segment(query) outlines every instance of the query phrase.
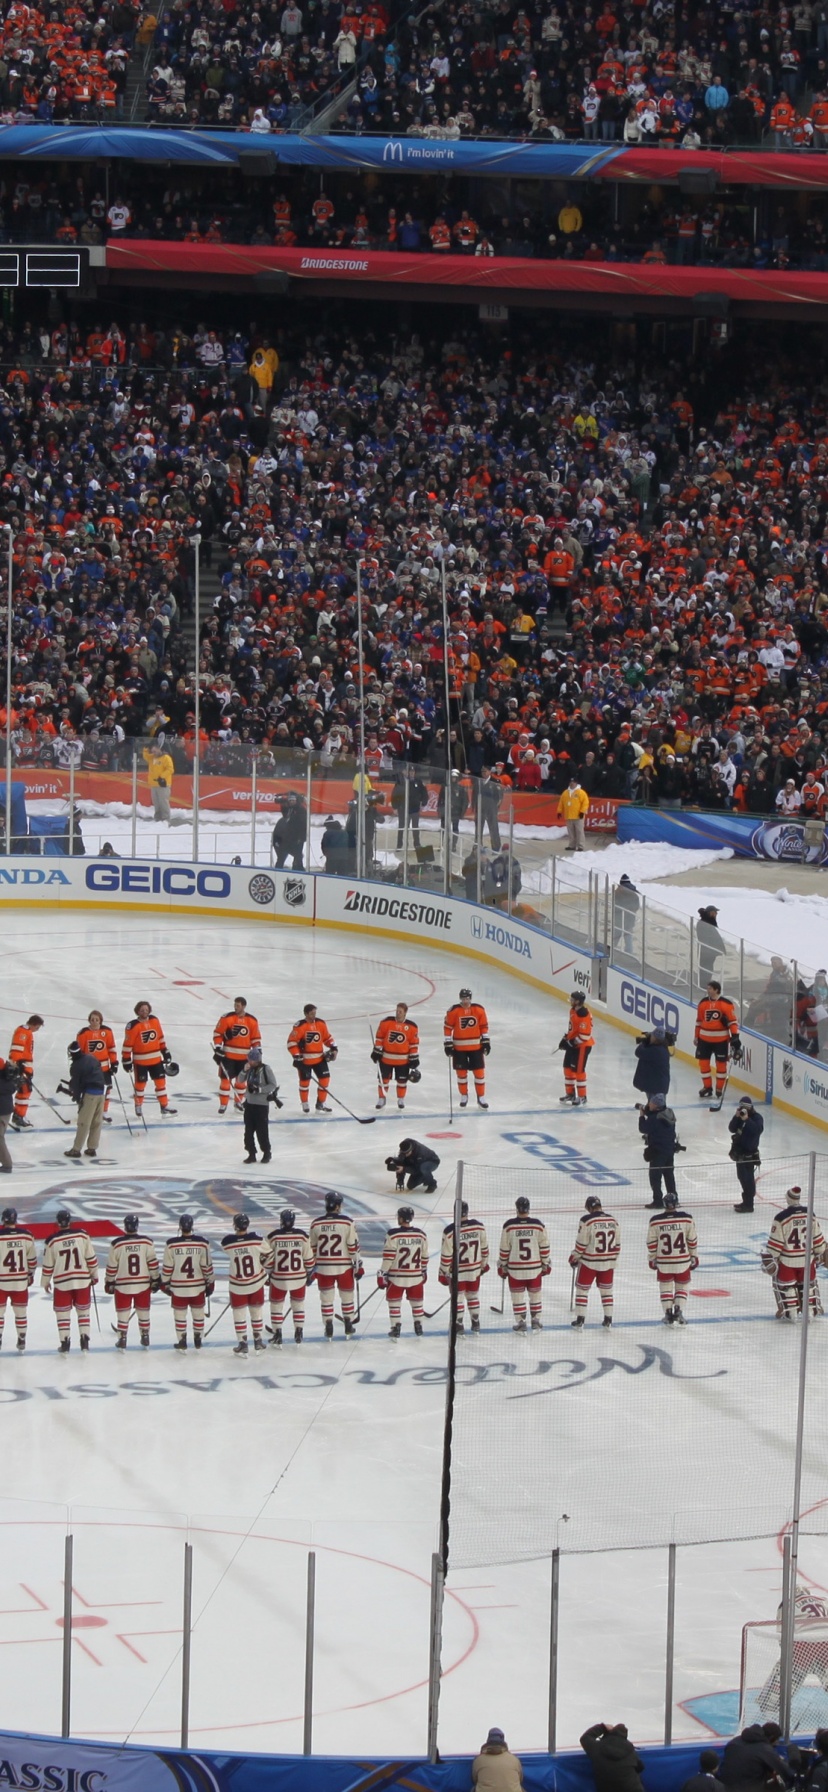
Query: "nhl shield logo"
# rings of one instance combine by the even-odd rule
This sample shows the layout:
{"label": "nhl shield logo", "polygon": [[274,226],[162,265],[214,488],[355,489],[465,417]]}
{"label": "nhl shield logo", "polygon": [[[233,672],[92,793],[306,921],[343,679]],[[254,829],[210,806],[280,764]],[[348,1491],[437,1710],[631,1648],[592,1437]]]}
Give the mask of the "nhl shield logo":
{"label": "nhl shield logo", "polygon": [[790,1060],[785,1058],[782,1064],[782,1079],[783,1085],[786,1090],[791,1090],[793,1083],[793,1066]]}
{"label": "nhl shield logo", "polygon": [[304,905],[307,895],[307,889],[305,880],[297,877],[286,877],[283,884],[282,895],[287,906],[298,907]]}

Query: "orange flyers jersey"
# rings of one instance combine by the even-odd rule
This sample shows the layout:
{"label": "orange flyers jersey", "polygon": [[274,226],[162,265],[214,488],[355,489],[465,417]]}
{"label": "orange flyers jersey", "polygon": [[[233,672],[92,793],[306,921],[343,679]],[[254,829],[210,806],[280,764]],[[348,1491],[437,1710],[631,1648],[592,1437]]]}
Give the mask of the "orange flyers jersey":
{"label": "orange flyers jersey", "polygon": [[406,1225],[389,1229],[383,1251],[381,1271],[388,1281],[399,1287],[416,1287],[423,1283],[426,1277],[428,1261],[428,1246],[425,1232],[416,1226]]}
{"label": "orange flyers jersey", "polygon": [[232,1294],[247,1294],[257,1292],[262,1289],[267,1281],[272,1259],[271,1244],[252,1230],[243,1234],[233,1233],[222,1238],[222,1247],[229,1255],[229,1287]]}
{"label": "orange flyers jersey", "polygon": [[541,1221],[529,1216],[517,1216],[505,1222],[501,1235],[498,1266],[514,1280],[522,1281],[533,1280],[550,1264],[550,1250],[548,1236]]}
{"label": "orange flyers jersey", "polygon": [[417,1025],[408,1021],[399,1024],[394,1017],[387,1017],[378,1024],[375,1039],[375,1049],[379,1052],[386,1063],[393,1065],[406,1065],[419,1056],[419,1037]]}
{"label": "orange flyers jersey", "polygon": [[[807,1210],[797,1204],[777,1213],[773,1222],[767,1246],[776,1264],[804,1271],[806,1259],[807,1227]],[[813,1264],[824,1259],[826,1246],[819,1222],[815,1220],[813,1233],[812,1256]]]}
{"label": "orange flyers jersey", "polygon": [[270,1285],[282,1291],[296,1288],[303,1288],[314,1265],[314,1254],[307,1232],[295,1227],[288,1230],[277,1230],[268,1235],[268,1242],[271,1248]]}
{"label": "orange flyers jersey", "polygon": [[[489,1269],[489,1248],[486,1233],[482,1223],[474,1219],[466,1219],[461,1222],[460,1230],[458,1260],[458,1281],[460,1285],[477,1284],[479,1277]],[[454,1249],[454,1224],[446,1226],[442,1236],[439,1275],[441,1280],[448,1281],[451,1275]]]}
{"label": "orange flyers jersey", "polygon": [[676,1274],[683,1274],[696,1264],[697,1236],[694,1219],[685,1211],[679,1208],[654,1216],[649,1224],[647,1238],[648,1259],[664,1277]]}
{"label": "orange flyers jersey", "polygon": [[151,1015],[145,1020],[137,1019],[126,1027],[123,1045],[123,1056],[127,1064],[144,1065],[154,1065],[162,1061],[165,1048],[165,1041],[160,1022],[155,1015]]}
{"label": "orange flyers jersey", "polygon": [[194,1233],[187,1237],[177,1236],[167,1241],[162,1268],[162,1286],[164,1291],[180,1297],[189,1296],[197,1298],[212,1291],[214,1275],[210,1247],[206,1240]]}
{"label": "orange flyers jersey", "polygon": [[473,1003],[466,1008],[457,1002],[447,1012],[444,1023],[444,1041],[453,1045],[455,1049],[472,1051],[479,1050],[484,1040],[488,1041],[488,1022],[486,1012],[482,1005]]}
{"label": "orange flyers jersey", "polygon": [[33,1064],[33,1053],[34,1035],[30,1028],[22,1024],[14,1030],[9,1053],[9,1060],[20,1064],[26,1069],[32,1070]]}
{"label": "orange flyers jersey", "polygon": [[352,1267],[356,1260],[358,1249],[358,1236],[353,1222],[344,1215],[325,1215],[313,1220],[309,1230],[309,1240],[318,1272],[325,1275],[336,1274]]}
{"label": "orange flyers jersey", "polygon": [[326,1023],[318,1019],[311,1021],[303,1018],[294,1025],[288,1039],[288,1050],[294,1061],[300,1060],[309,1066],[314,1066],[322,1062],[330,1049],[335,1047],[334,1039]]}
{"label": "orange flyers jersey", "polygon": [[599,1270],[614,1266],[620,1252],[620,1236],[618,1223],[613,1216],[602,1212],[597,1214],[584,1215],[580,1222],[573,1255],[588,1267]]}
{"label": "orange flyers jersey", "polygon": [[114,1033],[107,1025],[96,1028],[88,1025],[78,1030],[77,1040],[82,1052],[92,1055],[100,1064],[102,1069],[111,1070],[117,1066],[118,1056]]}
{"label": "orange flyers jersey", "polygon": [[259,1024],[255,1017],[249,1014],[240,1016],[234,1012],[223,1015],[218,1022],[213,1033],[213,1045],[224,1057],[244,1063],[252,1046],[261,1046],[261,1036]]}
{"label": "orange flyers jersey", "polygon": [[127,1291],[131,1294],[144,1292],[149,1288],[158,1286],[160,1281],[160,1269],[154,1244],[151,1239],[139,1234],[125,1234],[112,1241],[105,1271],[105,1287],[107,1292]]}
{"label": "orange flyers jersey", "polygon": [[32,1235],[23,1228],[16,1225],[0,1227],[0,1290],[14,1294],[27,1289],[34,1279],[37,1265],[35,1244]]}
{"label": "orange flyers jersey", "polygon": [[98,1267],[96,1255],[89,1237],[81,1227],[74,1226],[68,1229],[53,1234],[46,1240],[42,1268],[42,1285],[48,1291],[53,1280],[56,1291],[77,1291],[87,1289],[96,1284],[98,1279]]}
{"label": "orange flyers jersey", "polygon": [[588,1009],[580,1010],[573,1008],[570,1013],[566,1036],[567,1040],[574,1045],[583,1046],[592,1046],[594,1042],[591,1014]]}
{"label": "orange flyers jersey", "polygon": [[695,1036],[696,1041],[703,1044],[714,1044],[723,1043],[738,1033],[738,1022],[734,1006],[728,998],[720,996],[713,999],[704,998],[698,1003]]}

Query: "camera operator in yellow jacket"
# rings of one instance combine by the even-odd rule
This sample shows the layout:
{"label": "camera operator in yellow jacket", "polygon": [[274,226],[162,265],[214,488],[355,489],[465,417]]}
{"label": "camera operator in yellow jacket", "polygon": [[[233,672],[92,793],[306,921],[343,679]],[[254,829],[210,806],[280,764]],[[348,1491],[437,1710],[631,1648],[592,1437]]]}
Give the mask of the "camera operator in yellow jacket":
{"label": "camera operator in yellow jacket", "polygon": [[169,822],[171,818],[170,800],[174,766],[172,758],[164,749],[162,742],[155,742],[143,751],[143,756],[148,768],[148,778],[155,820]]}

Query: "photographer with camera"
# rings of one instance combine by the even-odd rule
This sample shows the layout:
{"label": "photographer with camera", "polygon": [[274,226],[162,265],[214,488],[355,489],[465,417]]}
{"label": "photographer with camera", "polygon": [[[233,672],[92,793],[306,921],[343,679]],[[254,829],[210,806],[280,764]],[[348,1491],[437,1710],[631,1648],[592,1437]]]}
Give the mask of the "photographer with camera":
{"label": "photographer with camera", "polygon": [[413,1139],[403,1139],[400,1144],[397,1154],[386,1159],[386,1169],[395,1174],[397,1191],[402,1191],[406,1186],[409,1191],[422,1187],[429,1193],[435,1192],[437,1186],[434,1173],[441,1160],[430,1147]]}
{"label": "photographer with camera", "polygon": [[273,1071],[263,1060],[261,1045],[255,1045],[250,1048],[247,1059],[245,1079],[244,1124],[245,1164],[256,1163],[256,1143],[260,1146],[262,1163],[269,1163],[271,1159],[268,1106],[271,1100],[279,1110],[284,1104],[278,1099],[278,1087]]}
{"label": "photographer with camera", "polygon": [[635,1054],[637,1062],[633,1080],[633,1087],[648,1096],[656,1094],[667,1095],[670,1087],[670,1053],[675,1044],[675,1034],[667,1033],[662,1027],[656,1027],[651,1032],[637,1036]]}
{"label": "photographer with camera", "polygon": [[764,1129],[764,1120],[749,1097],[745,1096],[740,1099],[733,1117],[729,1123],[731,1138],[729,1156],[736,1166],[736,1173],[742,1193],[742,1201],[733,1208],[736,1213],[753,1213],[756,1190],[755,1173],[760,1164],[759,1142]]}
{"label": "photographer with camera", "polygon": [[8,1149],[5,1135],[11,1119],[15,1098],[22,1073],[20,1066],[12,1062],[0,1058],[0,1173],[11,1173],[13,1165]]}
{"label": "photographer with camera", "polygon": [[670,1194],[677,1194],[674,1172],[674,1158],[677,1151],[685,1149],[677,1142],[675,1113],[667,1106],[665,1095],[659,1093],[649,1096],[646,1106],[636,1105],[639,1116],[639,1130],[645,1140],[644,1157],[648,1167],[649,1180],[653,1198],[648,1207],[658,1210],[664,1206],[664,1191]]}

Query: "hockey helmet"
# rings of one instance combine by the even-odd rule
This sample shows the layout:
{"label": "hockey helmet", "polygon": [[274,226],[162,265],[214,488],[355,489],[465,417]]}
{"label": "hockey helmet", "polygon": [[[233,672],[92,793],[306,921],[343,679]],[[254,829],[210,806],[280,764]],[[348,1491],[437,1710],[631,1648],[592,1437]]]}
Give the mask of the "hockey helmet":
{"label": "hockey helmet", "polygon": [[415,1067],[408,1070],[408,1083],[417,1084],[421,1081],[421,1072],[419,1068]]}
{"label": "hockey helmet", "polygon": [[467,987],[462,987],[459,992],[459,1000],[471,1002],[472,998],[472,991]]}
{"label": "hockey helmet", "polygon": [[412,1207],[408,1206],[402,1206],[397,1213],[397,1218],[400,1225],[405,1226],[412,1224],[414,1217],[414,1211]]}
{"label": "hockey helmet", "polygon": [[521,1196],[516,1199],[515,1206],[517,1214],[528,1214],[530,1210],[530,1203],[529,1198],[525,1196]]}
{"label": "hockey helmet", "polygon": [[468,1217],[469,1208],[467,1201],[461,1201],[461,1218],[464,1218]]}
{"label": "hockey helmet", "polygon": [[137,1233],[139,1226],[139,1217],[135,1214],[131,1213],[124,1216],[124,1231],[128,1234],[133,1234]]}
{"label": "hockey helmet", "polygon": [[194,1227],[194,1221],[192,1216],[188,1214],[180,1215],[179,1226],[180,1232],[185,1235],[191,1234]]}
{"label": "hockey helmet", "polygon": [[585,1207],[587,1212],[599,1212],[602,1208],[602,1203],[600,1198],[594,1194],[586,1198]]}
{"label": "hockey helmet", "polygon": [[72,1224],[72,1216],[67,1208],[60,1208],[56,1215],[56,1223],[61,1229],[65,1229]]}
{"label": "hockey helmet", "polygon": [[282,1210],[279,1217],[282,1230],[290,1230],[294,1227],[296,1218],[294,1210],[287,1208]]}
{"label": "hockey helmet", "polygon": [[2,1211],[0,1218],[0,1223],[5,1226],[15,1226],[18,1221],[18,1216],[17,1209],[13,1207],[8,1207]]}
{"label": "hockey helmet", "polygon": [[326,1213],[335,1213],[342,1207],[342,1195],[334,1191],[328,1191],[325,1196],[325,1209]]}
{"label": "hockey helmet", "polygon": [[679,1198],[676,1192],[667,1191],[664,1195],[663,1204],[665,1208],[678,1208],[679,1204]]}
{"label": "hockey helmet", "polygon": [[173,1078],[178,1076],[180,1072],[180,1066],[176,1061],[170,1060],[165,1064],[164,1069],[165,1076],[169,1078]]}
{"label": "hockey helmet", "polygon": [[233,1226],[235,1231],[243,1235],[249,1229],[249,1217],[246,1213],[235,1214],[233,1221]]}

